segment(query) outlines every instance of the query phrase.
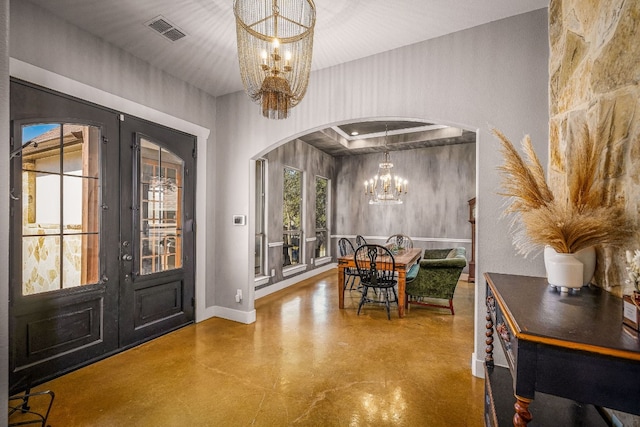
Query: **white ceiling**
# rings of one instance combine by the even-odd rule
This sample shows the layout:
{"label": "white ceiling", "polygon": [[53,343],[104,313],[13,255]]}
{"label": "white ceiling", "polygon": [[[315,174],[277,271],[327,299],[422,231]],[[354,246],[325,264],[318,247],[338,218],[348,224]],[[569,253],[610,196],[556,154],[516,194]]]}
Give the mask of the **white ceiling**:
{"label": "white ceiling", "polygon": [[[235,22],[233,11],[233,0],[29,0],[54,14],[159,68],[213,95],[218,96],[242,90],[237,60]],[[317,70],[486,23],[548,6],[548,0],[316,0],[317,18],[314,42],[313,69]],[[172,43],[147,27],[145,23],[160,14],[188,36]]]}

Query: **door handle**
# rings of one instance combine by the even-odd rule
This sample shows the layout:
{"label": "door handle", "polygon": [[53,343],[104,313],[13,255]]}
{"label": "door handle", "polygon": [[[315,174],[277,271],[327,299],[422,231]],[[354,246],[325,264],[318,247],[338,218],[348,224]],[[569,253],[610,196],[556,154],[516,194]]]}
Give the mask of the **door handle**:
{"label": "door handle", "polygon": [[124,254],[122,257],[122,260],[127,261],[131,261],[133,259],[132,255],[128,254]]}

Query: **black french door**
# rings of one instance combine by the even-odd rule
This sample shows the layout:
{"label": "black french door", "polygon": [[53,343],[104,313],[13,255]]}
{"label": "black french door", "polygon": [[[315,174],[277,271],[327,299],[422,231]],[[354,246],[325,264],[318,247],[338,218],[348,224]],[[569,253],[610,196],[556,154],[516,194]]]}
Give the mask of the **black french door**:
{"label": "black french door", "polygon": [[194,267],[193,205],[195,182],[194,137],[16,80],[11,80],[11,135],[10,326],[10,390],[14,392],[50,379],[193,321]]}
{"label": "black french door", "polygon": [[194,320],[194,238],[195,138],[155,124],[127,116],[121,123],[121,200],[123,204],[120,214],[120,247],[121,253],[120,286],[120,342],[123,347],[160,335]]}

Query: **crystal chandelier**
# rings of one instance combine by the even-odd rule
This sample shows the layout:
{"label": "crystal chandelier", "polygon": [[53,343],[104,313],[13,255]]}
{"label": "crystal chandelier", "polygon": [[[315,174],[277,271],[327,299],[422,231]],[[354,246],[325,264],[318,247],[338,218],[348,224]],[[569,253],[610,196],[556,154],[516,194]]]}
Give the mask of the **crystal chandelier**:
{"label": "crystal chandelier", "polygon": [[313,36],[316,14],[314,0],[234,0],[234,12],[236,19],[237,40],[240,71],[245,90],[251,99],[262,106],[262,116],[274,119],[283,119],[288,117],[290,109],[297,105],[305,95],[310,72],[313,46]]}
{"label": "crystal chandelier", "polygon": [[388,127],[385,132],[385,150],[383,160],[379,165],[378,173],[373,178],[364,181],[365,190],[365,194],[369,199],[369,204],[403,204],[402,196],[407,194],[408,188],[408,181],[397,175],[392,174],[393,163],[391,162],[389,152],[387,148],[387,141]]}

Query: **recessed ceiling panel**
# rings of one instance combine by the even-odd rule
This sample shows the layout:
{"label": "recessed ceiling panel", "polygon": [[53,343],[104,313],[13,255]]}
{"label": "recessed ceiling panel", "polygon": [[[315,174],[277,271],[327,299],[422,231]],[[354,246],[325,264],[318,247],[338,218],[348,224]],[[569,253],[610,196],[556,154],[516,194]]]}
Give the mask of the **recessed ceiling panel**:
{"label": "recessed ceiling panel", "polygon": [[391,121],[387,122],[379,121],[368,121],[366,122],[359,122],[340,125],[337,127],[346,134],[351,136],[384,133],[388,129],[389,132],[400,130],[404,130],[431,125],[431,123],[410,121]]}
{"label": "recessed ceiling panel", "polygon": [[[369,121],[359,123],[345,124],[316,131],[300,137],[298,139],[334,157],[359,155],[387,151],[397,151],[449,145],[476,143],[476,133],[449,126],[437,125],[427,122],[389,121]],[[363,135],[351,136],[345,133],[353,129],[361,129],[369,133]],[[388,125],[389,133],[385,135],[385,129]]]}

